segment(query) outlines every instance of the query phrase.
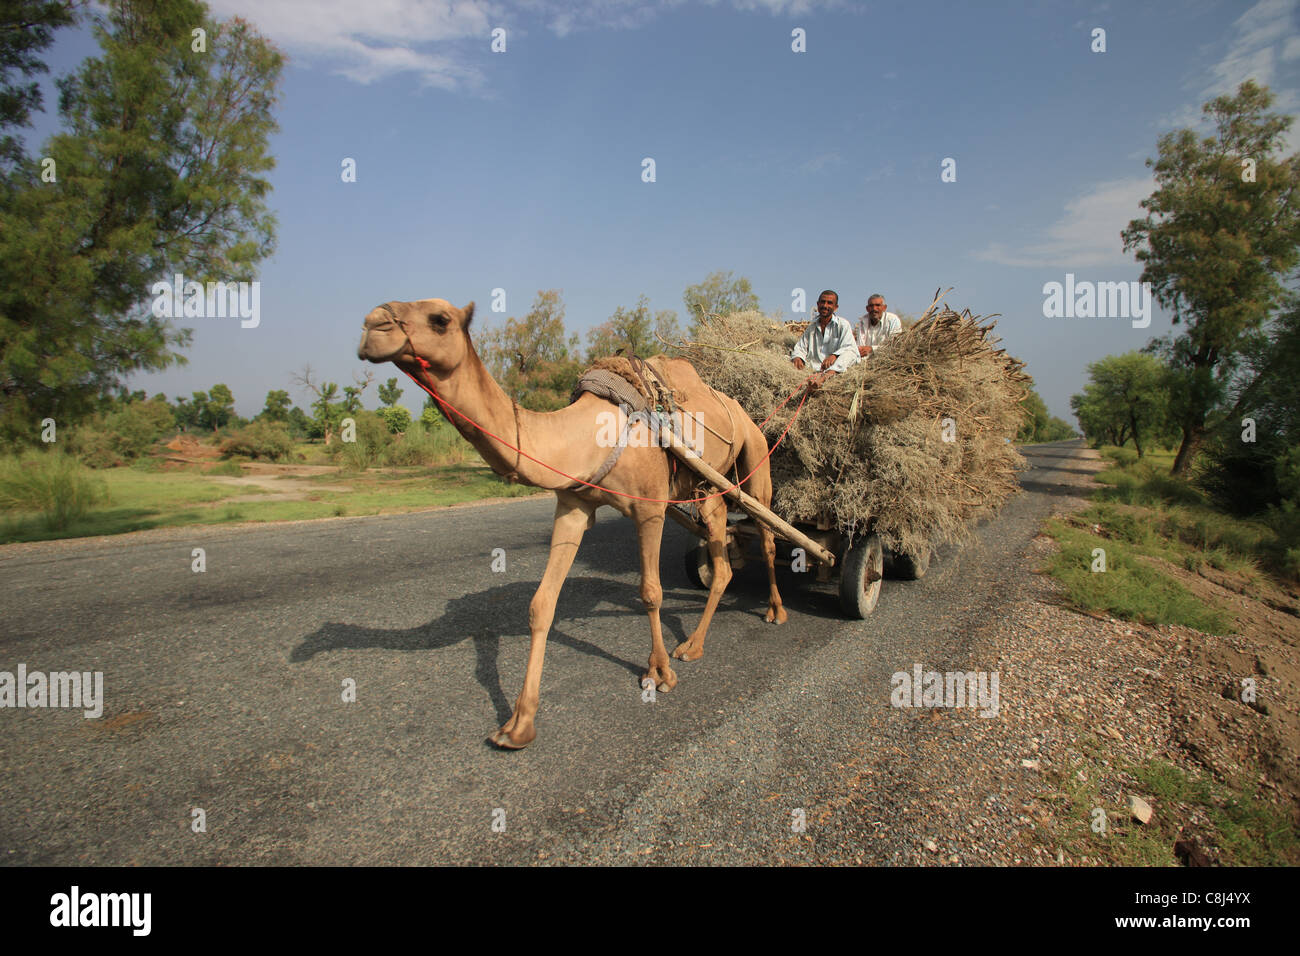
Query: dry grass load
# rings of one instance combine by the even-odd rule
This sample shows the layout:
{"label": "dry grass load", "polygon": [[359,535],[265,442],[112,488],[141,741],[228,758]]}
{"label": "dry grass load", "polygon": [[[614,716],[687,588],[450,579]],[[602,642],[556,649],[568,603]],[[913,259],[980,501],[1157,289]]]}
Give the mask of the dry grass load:
{"label": "dry grass load", "polygon": [[[916,555],[930,544],[962,541],[977,520],[993,513],[1018,489],[1017,473],[1025,464],[1012,443],[1023,419],[1020,403],[1030,381],[1020,362],[998,347],[991,320],[939,307],[937,300],[919,321],[866,360],[837,375],[810,396],[771,461],[775,487],[774,510],[789,521],[815,522],[822,515],[847,535],[859,534],[869,525],[890,549]],[[682,350],[707,384],[736,399],[758,423],[810,374],[795,369],[788,358],[798,334],[755,311],[704,317],[696,339]],[[781,435],[798,404],[798,396],[763,426],[770,445]]]}

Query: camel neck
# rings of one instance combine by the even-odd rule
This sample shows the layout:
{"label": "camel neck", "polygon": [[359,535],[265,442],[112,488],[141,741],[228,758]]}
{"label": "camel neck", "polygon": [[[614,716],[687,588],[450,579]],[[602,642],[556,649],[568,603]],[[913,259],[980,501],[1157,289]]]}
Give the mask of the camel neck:
{"label": "camel neck", "polygon": [[487,464],[499,474],[515,473],[519,483],[546,488],[565,487],[569,482],[549,469],[517,453],[514,449],[483,432],[489,432],[537,457],[540,450],[528,447],[528,435],[536,419],[550,416],[518,408],[488,371],[471,346],[465,360],[446,378],[434,377],[439,392],[448,403],[480,426],[482,430],[462,420],[453,411],[446,414],[460,433],[479,453]]}

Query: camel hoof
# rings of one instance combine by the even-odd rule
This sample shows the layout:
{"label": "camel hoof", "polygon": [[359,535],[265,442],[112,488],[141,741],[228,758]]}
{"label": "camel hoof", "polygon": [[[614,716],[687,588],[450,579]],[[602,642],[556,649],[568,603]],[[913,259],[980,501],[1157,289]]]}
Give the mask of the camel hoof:
{"label": "camel hoof", "polygon": [[674,688],[677,683],[677,677],[670,669],[664,668],[662,674],[657,667],[644,675],[641,682],[641,687],[654,686],[658,691],[666,693]]}
{"label": "camel hoof", "polygon": [[533,738],[518,743],[512,740],[510,736],[505,730],[501,730],[489,738],[489,742],[502,749],[513,750],[520,750],[525,748],[532,742]]}
{"label": "camel hoof", "polygon": [[702,656],[702,649],[698,648],[693,648],[687,641],[676,648],[671,656],[675,659],[688,662],[700,659]]}
{"label": "camel hoof", "polygon": [[783,607],[774,612],[771,608],[765,616],[765,622],[770,623],[781,624],[786,622],[788,615]]}

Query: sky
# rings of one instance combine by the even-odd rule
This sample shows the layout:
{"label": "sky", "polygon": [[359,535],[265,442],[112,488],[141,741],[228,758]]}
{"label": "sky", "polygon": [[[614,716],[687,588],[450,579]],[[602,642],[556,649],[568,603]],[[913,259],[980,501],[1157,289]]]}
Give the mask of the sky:
{"label": "sky", "polygon": [[[1149,3],[860,3],[789,0],[480,2],[476,0],[208,0],[217,18],[243,17],[288,55],[273,138],[270,206],[278,219],[277,250],[260,268],[260,323],[252,329],[229,317],[180,320],[194,331],[188,365],[132,378],[129,386],[173,397],[227,383],[243,416],[259,412],[269,389],[286,389],[304,409],[312,397],[293,383],[294,372],[310,364],[318,379],[349,384],[367,368],[354,357],[363,316],[379,302],[437,297],[476,304],[476,334],[527,312],[539,289],[561,289],[570,332],[584,333],[645,294],[652,310],[673,309],[685,321],[682,291],[718,269],[750,278],[764,310],[792,317],[794,289],[804,289],[809,312],[823,287],[839,292],[842,315],[854,322],[872,293],[884,294],[891,310],[918,316],[941,286],[950,305],[997,319],[1003,346],[1025,362],[1051,412],[1070,421],[1069,397],[1083,388],[1089,361],[1139,348],[1170,329],[1170,317],[1155,306],[1147,329],[1127,317],[1047,317],[1045,283],[1137,281],[1142,270],[1119,236],[1155,186],[1146,162],[1162,133],[1185,126],[1204,131],[1200,105],[1252,78],[1276,92],[1275,112],[1300,113],[1300,0]],[[63,31],[47,58],[56,77],[97,50],[88,31]],[[36,144],[57,125],[49,90],[47,108],[28,143]],[[402,403],[417,411],[424,397],[405,379]],[[505,290],[505,312],[491,311],[495,289]],[[343,160],[355,160],[356,182],[344,182]],[[504,30],[505,50],[492,51],[494,30]],[[1291,130],[1287,153],[1300,149],[1300,130]],[[654,161],[654,182],[644,181],[646,158]],[[372,367],[381,382],[397,369]]]}

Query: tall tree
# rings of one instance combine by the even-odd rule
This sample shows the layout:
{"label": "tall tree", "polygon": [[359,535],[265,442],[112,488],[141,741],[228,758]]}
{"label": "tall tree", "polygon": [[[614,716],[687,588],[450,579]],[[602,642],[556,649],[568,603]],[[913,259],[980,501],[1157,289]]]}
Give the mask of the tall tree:
{"label": "tall tree", "polygon": [[687,319],[692,329],[696,326],[704,312],[724,315],[742,311],[757,310],[761,307],[758,297],[753,293],[750,280],[745,277],[733,278],[732,272],[715,271],[699,283],[687,287],[683,295]]}
{"label": "tall tree", "polygon": [[617,307],[613,315],[604,323],[592,329],[588,334],[588,361],[615,354],[619,350],[644,358],[659,354],[665,350],[664,342],[675,342],[682,336],[673,310],[664,310],[651,314],[647,297],[642,294],[633,309]]}
{"label": "tall tree", "polygon": [[75,419],[130,372],[163,368],[184,359],[177,350],[189,343],[189,333],[149,307],[157,299],[152,285],[180,272],[187,281],[246,281],[273,247],[274,221],[265,204],[271,186],[263,175],[274,166],[267,140],[276,127],[271,114],[283,58],[243,21],[216,22],[196,0],[111,0],[95,31],[102,53],[59,82],[63,132],[52,137],[42,152],[53,161],[54,181],[43,180],[35,164],[23,164],[10,178],[0,206],[0,436],[32,439],[33,421],[45,416]]}
{"label": "tall tree", "polygon": [[1158,189],[1141,204],[1148,214],[1131,222],[1122,234],[1126,250],[1134,250],[1157,300],[1173,312],[1173,321],[1183,329],[1164,337],[1153,346],[1173,369],[1172,402],[1182,438],[1172,471],[1186,475],[1227,392],[1249,334],[1283,303],[1287,280],[1300,259],[1300,209],[1293,200],[1300,177],[1300,154],[1276,159],[1293,118],[1267,112],[1274,98],[1267,88],[1247,80],[1233,96],[1219,96],[1202,108],[1215,124],[1216,136],[1200,138],[1188,128],[1163,135],[1158,142],[1159,159],[1146,161],[1154,170]]}

